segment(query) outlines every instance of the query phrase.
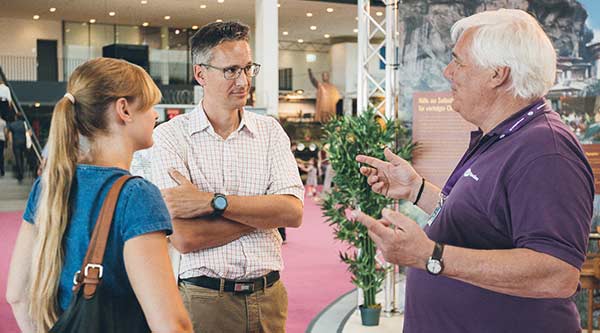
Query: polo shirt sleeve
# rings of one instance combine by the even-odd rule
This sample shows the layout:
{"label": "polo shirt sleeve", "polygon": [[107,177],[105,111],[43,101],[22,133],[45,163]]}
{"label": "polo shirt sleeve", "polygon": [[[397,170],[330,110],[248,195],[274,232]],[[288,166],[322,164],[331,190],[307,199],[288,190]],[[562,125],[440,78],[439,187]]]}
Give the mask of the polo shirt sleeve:
{"label": "polo shirt sleeve", "polygon": [[584,162],[580,160],[571,159],[555,154],[538,157],[518,170],[509,179],[506,198],[509,202],[513,244],[518,248],[526,248],[553,256],[570,264],[580,270],[585,259],[593,209],[593,178]]}
{"label": "polo shirt sleeve", "polygon": [[38,202],[41,189],[41,177],[38,177],[35,181],[30,192],[26,206],[23,216],[23,220],[31,224],[35,224],[35,213],[37,209]]}
{"label": "polo shirt sleeve", "polygon": [[140,178],[135,178],[128,181],[125,185],[123,191],[125,196],[119,199],[119,205],[123,203],[123,209],[117,208],[121,218],[117,219],[120,223],[119,228],[123,241],[126,241],[137,236],[158,231],[163,231],[169,236],[172,232],[172,227],[169,213],[158,188],[147,180]]}
{"label": "polo shirt sleeve", "polygon": [[179,142],[180,133],[175,132],[178,129],[168,122],[163,125],[158,127],[154,132],[153,136],[154,144],[150,151],[151,164],[150,180],[160,189],[172,188],[178,185],[170,176],[168,172],[170,168],[174,168],[187,178],[190,179],[189,169],[185,159],[186,152],[185,143]]}
{"label": "polo shirt sleeve", "polygon": [[303,202],[304,196],[304,187],[300,178],[296,161],[291,150],[290,140],[286,133],[276,120],[272,119],[270,128],[269,153],[269,168],[270,172],[268,186],[266,193],[271,195],[276,194],[280,194],[293,195]]}

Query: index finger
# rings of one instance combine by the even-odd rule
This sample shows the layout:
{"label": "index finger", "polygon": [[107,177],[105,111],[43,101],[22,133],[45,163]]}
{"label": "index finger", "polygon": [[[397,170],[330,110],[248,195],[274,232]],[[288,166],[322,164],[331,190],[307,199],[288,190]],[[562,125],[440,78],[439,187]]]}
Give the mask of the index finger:
{"label": "index finger", "polygon": [[379,159],[373,157],[362,155],[357,155],[356,157],[356,161],[369,165],[375,168],[382,168],[386,166],[388,162],[383,161]]}
{"label": "index finger", "polygon": [[187,178],[180,173],[180,172],[173,168],[170,168],[168,172],[171,178],[179,185],[181,185],[187,183],[191,183]]}
{"label": "index finger", "polygon": [[367,227],[369,231],[381,238],[388,233],[392,231],[379,221],[370,216],[358,211],[354,211],[355,220],[359,221],[359,222]]}

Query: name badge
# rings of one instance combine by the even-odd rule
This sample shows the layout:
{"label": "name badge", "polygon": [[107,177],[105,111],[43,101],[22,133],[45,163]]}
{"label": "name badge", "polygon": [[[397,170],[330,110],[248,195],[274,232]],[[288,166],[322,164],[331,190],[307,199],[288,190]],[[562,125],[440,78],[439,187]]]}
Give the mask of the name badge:
{"label": "name badge", "polygon": [[443,194],[440,194],[440,199],[436,207],[430,216],[427,222],[427,223],[430,227],[440,212],[446,198]]}

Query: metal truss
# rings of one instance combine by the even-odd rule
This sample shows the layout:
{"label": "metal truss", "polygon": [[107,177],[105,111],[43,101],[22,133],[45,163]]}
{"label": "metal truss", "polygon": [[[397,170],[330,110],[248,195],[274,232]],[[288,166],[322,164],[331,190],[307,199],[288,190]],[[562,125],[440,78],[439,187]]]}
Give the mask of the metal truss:
{"label": "metal truss", "polygon": [[[358,0],[358,37],[357,104],[359,113],[372,107],[380,113],[383,108],[387,119],[397,119],[398,115],[398,54],[398,40],[399,36],[398,25],[398,0],[380,0],[386,7],[384,19],[370,15],[370,0]],[[385,64],[385,76],[381,79],[377,79],[373,72],[372,61],[377,60]],[[383,40],[372,45],[371,40],[383,36]],[[383,48],[385,48],[385,55],[380,54]]]}

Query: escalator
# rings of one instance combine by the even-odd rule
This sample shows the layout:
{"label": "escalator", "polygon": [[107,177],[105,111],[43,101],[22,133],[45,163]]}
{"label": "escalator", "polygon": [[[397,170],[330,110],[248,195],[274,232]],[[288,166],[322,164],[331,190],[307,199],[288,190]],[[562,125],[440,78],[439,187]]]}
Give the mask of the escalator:
{"label": "escalator", "polygon": [[[17,112],[21,115],[25,123],[25,126],[31,140],[31,145],[30,150],[34,153],[37,164],[42,162],[42,148],[38,137],[34,130],[30,121],[27,115],[24,111],[10,83],[7,79],[1,66],[0,67],[0,81],[5,83],[4,84],[9,88],[12,102],[0,101],[6,106],[1,108],[2,116],[6,121],[8,123],[14,119]],[[10,105],[11,103],[13,107],[5,107]],[[33,166],[29,165],[30,169]]]}

